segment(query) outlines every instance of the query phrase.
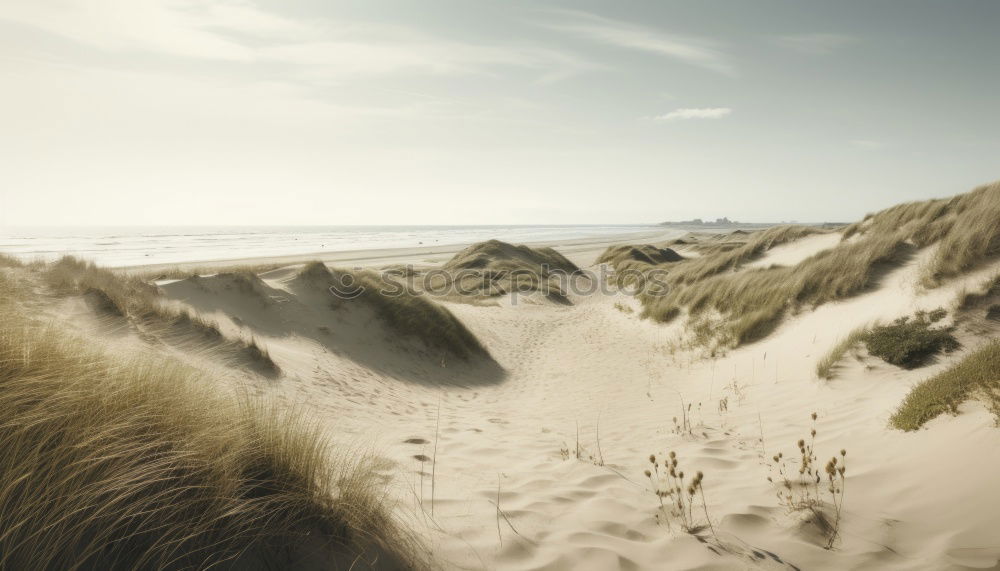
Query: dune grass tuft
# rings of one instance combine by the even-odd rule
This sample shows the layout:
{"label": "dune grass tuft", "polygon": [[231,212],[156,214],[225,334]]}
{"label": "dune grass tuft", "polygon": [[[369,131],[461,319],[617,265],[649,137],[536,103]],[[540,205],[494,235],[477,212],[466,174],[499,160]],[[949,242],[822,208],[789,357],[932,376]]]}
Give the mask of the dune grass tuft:
{"label": "dune grass tuft", "polygon": [[972,352],[955,365],[915,386],[905,398],[898,409],[890,418],[890,425],[898,429],[910,431],[919,429],[922,425],[943,413],[956,413],[958,405],[979,393],[988,399],[993,412],[1000,420],[1000,341],[993,340]]}
{"label": "dune grass tuft", "polygon": [[0,268],[5,267],[20,267],[24,265],[21,260],[15,257],[6,254],[0,253]]}
{"label": "dune grass tuft", "polygon": [[56,294],[80,293],[97,309],[107,315],[126,318],[137,324],[171,328],[181,332],[193,332],[205,338],[216,340],[219,345],[248,359],[255,369],[269,376],[278,376],[280,369],[270,356],[267,350],[254,339],[228,339],[216,325],[188,311],[163,303],[158,288],[135,275],[107,269],[67,255],[50,265],[44,266],[43,279]]}
{"label": "dune grass tuft", "polygon": [[816,370],[817,376],[821,379],[830,380],[835,377],[837,365],[849,351],[864,340],[868,332],[868,326],[862,326],[853,330],[844,338],[831,348],[831,349],[817,364]]}
{"label": "dune grass tuft", "polygon": [[[5,296],[0,308],[0,480],[0,569],[215,568],[303,568],[318,554],[329,555],[330,569],[404,565],[418,549],[394,521],[372,474],[364,465],[344,460],[335,464],[327,436],[301,414],[248,400],[221,397],[207,388],[213,384],[203,373],[169,358],[110,355],[89,341],[62,332],[19,311],[17,297]],[[6,293],[16,289],[11,280],[0,275],[0,289]]]}
{"label": "dune grass tuft", "polygon": [[163,309],[159,302],[157,288],[139,278],[121,272],[99,267],[93,263],[70,256],[66,256],[47,266],[43,276],[48,285],[57,293],[82,293],[90,291],[100,291],[111,309],[122,315],[141,319],[158,315]]}

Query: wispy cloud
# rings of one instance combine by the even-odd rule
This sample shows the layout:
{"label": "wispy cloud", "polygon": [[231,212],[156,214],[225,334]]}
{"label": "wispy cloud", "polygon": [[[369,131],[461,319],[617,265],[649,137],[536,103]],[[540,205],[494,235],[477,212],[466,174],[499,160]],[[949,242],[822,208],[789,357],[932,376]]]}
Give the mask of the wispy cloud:
{"label": "wispy cloud", "polygon": [[832,53],[837,50],[858,42],[857,38],[848,35],[828,33],[803,34],[778,36],[771,37],[772,42],[787,49],[810,55],[824,55]]}
{"label": "wispy cloud", "polygon": [[732,114],[732,109],[727,107],[719,107],[717,108],[680,108],[659,116],[653,117],[655,121],[673,121],[699,119],[720,119]]}
{"label": "wispy cloud", "polygon": [[559,22],[541,23],[543,27],[568,33],[592,41],[621,48],[645,52],[661,56],[723,74],[734,75],[735,71],[727,56],[715,42],[706,39],[669,34],[658,30],[600,16],[587,12],[571,10],[554,10],[549,12],[559,15]]}
{"label": "wispy cloud", "polygon": [[854,147],[861,149],[868,150],[876,150],[884,148],[885,144],[882,142],[874,140],[862,139],[852,140],[851,143]]}
{"label": "wispy cloud", "polygon": [[8,4],[0,8],[0,19],[36,28],[111,52],[142,53],[247,64],[263,63],[287,65],[299,77],[318,79],[355,75],[417,74],[491,74],[504,67],[534,70],[542,81],[558,79],[598,67],[573,54],[546,47],[509,42],[497,44],[451,40],[408,27],[345,21],[306,21],[287,18],[244,0],[208,0],[196,3],[173,0],[90,0],[63,4],[36,2]]}

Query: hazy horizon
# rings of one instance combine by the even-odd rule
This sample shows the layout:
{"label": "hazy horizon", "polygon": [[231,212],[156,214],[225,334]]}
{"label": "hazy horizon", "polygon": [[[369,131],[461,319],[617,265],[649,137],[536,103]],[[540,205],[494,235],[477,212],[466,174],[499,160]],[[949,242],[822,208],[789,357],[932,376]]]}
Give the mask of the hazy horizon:
{"label": "hazy horizon", "polygon": [[905,1],[854,4],[807,2],[516,2],[485,4],[453,0],[424,3],[213,0],[194,2],[172,0],[0,3],[0,74],[4,82],[0,226],[235,226],[640,224],[723,216],[743,222],[850,221],[899,202],[952,195],[1000,178],[996,71],[998,3]]}

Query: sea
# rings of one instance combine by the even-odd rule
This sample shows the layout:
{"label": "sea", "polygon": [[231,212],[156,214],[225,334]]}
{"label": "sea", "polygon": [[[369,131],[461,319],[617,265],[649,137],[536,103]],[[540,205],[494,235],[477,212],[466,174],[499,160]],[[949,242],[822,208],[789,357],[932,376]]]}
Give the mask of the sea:
{"label": "sea", "polygon": [[653,225],[497,225],[493,226],[360,226],[152,227],[42,227],[0,228],[0,252],[28,261],[37,260],[51,261],[65,255],[72,255],[109,267],[162,264],[375,249],[468,244],[493,238],[514,243],[545,242],[617,235],[655,230]]}

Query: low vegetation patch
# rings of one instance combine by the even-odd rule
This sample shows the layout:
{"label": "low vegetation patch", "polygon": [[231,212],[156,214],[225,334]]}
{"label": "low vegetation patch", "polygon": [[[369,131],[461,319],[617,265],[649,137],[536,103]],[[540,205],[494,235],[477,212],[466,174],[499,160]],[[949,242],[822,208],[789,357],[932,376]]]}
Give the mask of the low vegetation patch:
{"label": "low vegetation patch", "polygon": [[786,456],[782,451],[771,458],[769,482],[776,487],[776,496],[780,504],[790,512],[807,510],[814,516],[813,522],[826,536],[826,549],[832,548],[840,534],[840,526],[846,480],[846,449],[841,449],[839,455],[832,455],[821,470],[819,457],[815,449],[817,412],[811,414],[812,424],[809,436],[798,440],[796,444],[799,453]]}
{"label": "low vegetation patch", "polygon": [[963,358],[960,362],[948,369],[922,382],[913,388],[890,419],[890,425],[898,429],[909,431],[916,430],[924,424],[943,413],[956,413],[958,405],[978,394],[987,400],[994,414],[1000,419],[1000,341],[992,340]]}
{"label": "low vegetation patch", "polygon": [[945,310],[940,309],[929,312],[918,311],[913,318],[901,317],[887,325],[875,326],[861,337],[871,355],[878,357],[891,364],[908,369],[916,368],[925,365],[928,361],[941,352],[949,352],[958,348],[959,343],[952,333],[953,327],[934,327],[946,314]]}
{"label": "low vegetation patch", "polygon": [[[679,460],[675,452],[671,451],[666,457],[657,458],[654,453],[649,456],[650,467],[643,472],[650,481],[654,493],[659,501],[658,521],[667,523],[668,528],[672,527],[672,522],[677,522],[683,531],[695,534],[707,527],[714,536],[715,532],[709,514],[703,485],[704,474],[700,471],[686,478],[685,473],[679,464]],[[700,521],[701,514],[696,513],[696,504],[699,500],[705,521]]]}

